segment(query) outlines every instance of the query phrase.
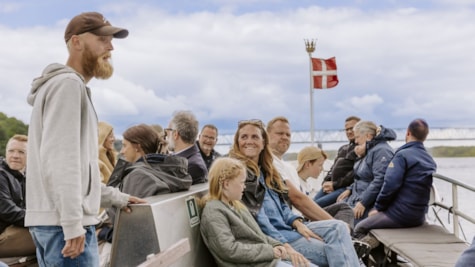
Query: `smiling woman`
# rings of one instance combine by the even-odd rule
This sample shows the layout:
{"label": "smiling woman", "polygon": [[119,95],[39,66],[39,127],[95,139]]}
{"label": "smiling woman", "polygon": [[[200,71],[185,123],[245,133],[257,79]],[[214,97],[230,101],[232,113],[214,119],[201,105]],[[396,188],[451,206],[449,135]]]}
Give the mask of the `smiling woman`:
{"label": "smiling woman", "polygon": [[233,147],[229,153],[230,157],[240,160],[247,167],[247,175],[245,183],[245,189],[242,201],[250,211],[264,233],[283,243],[285,248],[297,251],[291,258],[294,266],[308,266],[314,264],[321,266],[341,267],[346,266],[359,266],[358,259],[345,223],[337,220],[326,220],[304,223],[302,217],[293,213],[285,200],[288,199],[287,188],[278,172],[273,165],[273,158],[269,145],[269,138],[264,125],[260,120],[248,120],[239,122],[235,135]]}

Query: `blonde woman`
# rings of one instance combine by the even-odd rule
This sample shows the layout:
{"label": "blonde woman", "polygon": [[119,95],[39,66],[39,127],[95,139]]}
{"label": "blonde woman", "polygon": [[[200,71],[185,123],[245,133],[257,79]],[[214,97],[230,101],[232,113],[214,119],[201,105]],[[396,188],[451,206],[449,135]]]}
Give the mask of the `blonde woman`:
{"label": "blonde woman", "polygon": [[101,177],[102,183],[107,184],[109,180],[111,174],[116,164],[116,155],[117,153],[114,148],[115,136],[114,137],[113,127],[109,124],[105,122],[98,122],[98,138],[99,152],[98,150],[99,156],[99,166]]}
{"label": "blonde woman", "polygon": [[288,267],[293,266],[281,260],[288,258],[298,258],[303,259],[303,256],[291,249],[287,249],[278,241],[267,236],[262,232],[254,219],[246,207],[240,202],[245,186],[246,174],[246,170],[243,164],[239,160],[228,158],[218,158],[211,166],[209,174],[209,193],[204,200],[204,207],[201,217],[201,232],[204,242],[209,249],[216,261],[218,267],[247,266],[262,267],[266,266]]}
{"label": "blonde woman", "polygon": [[385,172],[395,152],[387,142],[396,139],[396,133],[391,129],[381,126],[377,126],[374,122],[368,121],[360,121],[353,127],[356,145],[355,152],[361,158],[355,162],[354,169],[354,182],[338,197],[337,201],[345,201],[353,208],[355,219],[354,225],[356,226],[359,222],[368,216],[368,212],[372,209],[383,184]]}

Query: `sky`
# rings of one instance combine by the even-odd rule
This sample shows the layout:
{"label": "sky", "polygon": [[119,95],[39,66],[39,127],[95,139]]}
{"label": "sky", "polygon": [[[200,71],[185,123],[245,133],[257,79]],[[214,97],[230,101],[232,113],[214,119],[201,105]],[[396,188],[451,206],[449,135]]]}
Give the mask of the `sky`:
{"label": "sky", "polygon": [[[201,126],[210,123],[217,125],[221,133],[234,133],[239,120],[260,119],[266,122],[276,116],[287,116],[294,131],[310,129],[310,97],[312,97],[315,129],[342,129],[345,117],[353,115],[393,128],[405,128],[413,118],[425,118],[431,127],[475,127],[475,0],[373,0],[337,1],[315,0],[210,0],[132,1],[110,0],[95,1],[23,0],[0,0],[0,76],[0,111],[28,123],[32,108],[25,102],[32,82],[49,63],[65,63],[68,56],[63,37],[65,28],[70,19],[81,12],[99,11],[115,26],[127,28],[130,33],[127,39],[115,39],[113,53],[114,76],[107,80],[90,80],[89,85],[99,120],[112,123],[118,136],[128,127],[140,123],[167,125],[175,110],[191,110],[197,117]],[[331,90],[310,90],[309,57],[305,49],[304,39],[316,40],[317,47],[312,56],[318,58],[337,57],[339,85]]]}

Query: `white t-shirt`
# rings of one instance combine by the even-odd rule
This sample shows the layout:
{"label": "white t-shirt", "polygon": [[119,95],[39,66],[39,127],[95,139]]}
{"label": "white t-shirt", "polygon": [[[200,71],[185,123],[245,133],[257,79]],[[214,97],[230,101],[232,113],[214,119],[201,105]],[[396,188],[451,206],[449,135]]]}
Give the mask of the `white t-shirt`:
{"label": "white t-shirt", "polygon": [[[280,174],[284,180],[289,181],[301,191],[311,197],[316,194],[316,190],[311,187],[307,182],[299,177],[296,167],[291,164],[290,163],[278,158],[277,156],[273,155],[273,162],[274,166]],[[300,211],[293,207],[293,211],[301,215]]]}

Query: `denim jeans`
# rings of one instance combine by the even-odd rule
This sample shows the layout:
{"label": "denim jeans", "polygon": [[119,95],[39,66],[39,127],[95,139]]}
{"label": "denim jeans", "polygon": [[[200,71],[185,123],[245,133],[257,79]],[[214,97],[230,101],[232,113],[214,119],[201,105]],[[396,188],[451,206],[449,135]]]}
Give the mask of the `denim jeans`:
{"label": "denim jeans", "polygon": [[339,188],[332,192],[327,194],[328,193],[324,193],[322,189],[316,194],[313,200],[321,207],[323,208],[332,204],[336,203],[336,201],[338,197],[342,192],[346,190],[345,186],[341,188]]}
{"label": "denim jeans", "polygon": [[[276,266],[274,267],[293,267],[292,263],[289,261],[280,261],[282,260],[278,261]],[[320,267],[315,265],[313,265],[315,264],[310,263],[309,266],[312,267]]]}
{"label": "denim jeans", "polygon": [[473,265],[475,261],[475,236],[469,248],[465,250],[462,254],[458,259],[456,263],[455,267],[460,267],[473,266]]}
{"label": "denim jeans", "polygon": [[390,218],[383,212],[379,212],[375,214],[362,220],[355,226],[354,233],[354,238],[360,239],[364,237],[370,230],[375,229],[399,228],[404,228],[405,226],[398,223],[394,221]]}
{"label": "denim jeans", "polygon": [[95,267],[99,266],[98,246],[95,234],[95,226],[85,226],[85,231],[86,229],[84,251],[81,255],[74,259],[69,258],[64,258],[61,251],[65,245],[64,234],[61,226],[33,226],[29,229],[36,246],[36,252],[38,263],[40,267],[80,266]]}
{"label": "denim jeans", "polygon": [[306,225],[310,230],[322,238],[324,242],[312,238],[308,240],[303,237],[289,243],[294,249],[302,254],[313,263],[319,266],[352,267],[359,266],[359,261],[353,246],[351,238],[348,232],[347,227],[342,221],[336,220],[324,220],[322,221],[311,222]]}
{"label": "denim jeans", "polygon": [[332,216],[335,220],[340,220],[346,223],[352,228],[353,228],[354,224],[354,214],[353,210],[347,203],[343,202],[338,202],[333,204],[332,204],[324,208],[323,209]]}

